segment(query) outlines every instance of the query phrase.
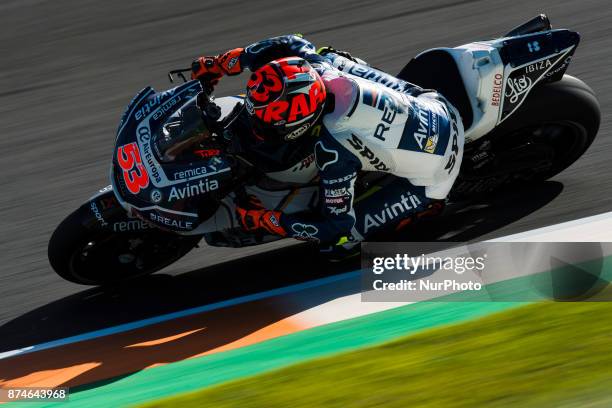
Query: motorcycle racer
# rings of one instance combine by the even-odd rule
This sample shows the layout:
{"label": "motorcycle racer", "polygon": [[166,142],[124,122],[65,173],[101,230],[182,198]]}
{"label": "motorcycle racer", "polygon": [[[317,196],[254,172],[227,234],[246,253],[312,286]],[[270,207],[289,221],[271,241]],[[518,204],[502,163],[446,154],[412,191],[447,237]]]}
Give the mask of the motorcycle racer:
{"label": "motorcycle racer", "polygon": [[[267,49],[262,47],[230,53],[217,73],[201,72],[207,79],[189,81],[185,74],[193,67],[176,67],[167,73],[171,84],[179,77],[183,82],[158,90],[146,85],[128,101],[118,121],[109,172],[110,184],[96,192],[60,222],[48,242],[49,265],[64,279],[80,284],[95,285],[113,284],[151,274],[177,261],[204,240],[209,247],[241,248],[257,246],[288,237],[317,240],[307,247],[331,249],[329,260],[340,260],[358,252],[360,238],[374,241],[399,236],[385,232],[411,223],[424,213],[438,212],[451,185],[450,198],[458,214],[469,207],[473,195],[496,193],[518,184],[535,186],[561,172],[583,155],[596,138],[601,122],[601,108],[593,90],[581,80],[565,73],[581,38],[577,32],[552,28],[544,15],[536,17],[499,38],[425,50],[406,63],[396,78],[346,54],[329,49],[313,52],[314,48],[291,36],[266,41],[272,50],[282,49],[250,67],[241,54]],[[248,94],[214,97],[210,83],[245,69],[253,72],[233,79],[248,84]],[[418,241],[439,233],[440,218],[400,235]],[[312,252],[276,252],[265,258],[275,263],[288,260],[296,263]],[[441,95],[408,84],[402,78],[439,91],[456,107],[467,128],[463,153],[460,117]],[[210,57],[203,61],[213,72],[218,58]],[[308,61],[300,57],[300,46],[308,55]],[[196,60],[195,72],[202,66]]]}
{"label": "motorcycle racer", "polygon": [[[441,95],[389,76],[372,75],[363,61],[329,48],[317,53],[313,45],[299,35],[288,35],[260,41],[245,48],[237,48],[216,56],[199,57],[192,63],[192,77],[215,86],[224,75],[239,75],[245,68],[252,72],[247,84],[244,108],[230,124],[229,131],[238,138],[248,159],[265,172],[274,172],[294,166],[313,152],[318,170],[320,197],[320,213],[288,214],[272,209],[267,209],[256,199],[237,203],[237,215],[243,228],[248,231],[262,230],[284,237],[317,241],[324,245],[350,246],[376,233],[401,228],[423,214],[438,214],[458,174],[462,159],[464,139],[462,121],[456,109]],[[355,181],[365,172],[380,172],[395,176],[355,198]],[[357,63],[361,68],[343,72],[345,59]]]}

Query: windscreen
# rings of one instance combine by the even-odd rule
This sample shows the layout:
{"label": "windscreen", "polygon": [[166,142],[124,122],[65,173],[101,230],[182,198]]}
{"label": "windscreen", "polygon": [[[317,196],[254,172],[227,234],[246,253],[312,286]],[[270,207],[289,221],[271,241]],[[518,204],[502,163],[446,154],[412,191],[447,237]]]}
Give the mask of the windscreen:
{"label": "windscreen", "polygon": [[155,142],[156,149],[159,155],[159,159],[164,163],[188,161],[194,159],[193,152],[210,137],[210,131],[207,125],[201,110],[194,99],[183,106],[168,118],[161,128],[157,135]]}

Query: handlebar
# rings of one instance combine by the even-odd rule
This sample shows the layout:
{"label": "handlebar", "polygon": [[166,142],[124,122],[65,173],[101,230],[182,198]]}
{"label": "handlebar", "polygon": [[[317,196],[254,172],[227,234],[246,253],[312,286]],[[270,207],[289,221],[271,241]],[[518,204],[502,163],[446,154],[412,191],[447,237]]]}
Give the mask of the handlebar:
{"label": "handlebar", "polygon": [[[174,74],[181,78],[185,82],[189,81],[185,75],[187,72],[191,73],[193,69],[189,68],[179,69],[172,70],[167,73],[169,81],[174,84]],[[208,96],[212,95],[213,91],[213,86],[207,81],[203,79],[199,79],[200,82],[204,91]]]}
{"label": "handlebar", "polygon": [[188,82],[188,81],[184,74],[186,72],[191,72],[191,68],[186,68],[188,69],[178,69],[169,71],[167,75],[168,75],[169,81],[174,84],[174,79],[173,75],[176,75],[180,77],[184,82]]}

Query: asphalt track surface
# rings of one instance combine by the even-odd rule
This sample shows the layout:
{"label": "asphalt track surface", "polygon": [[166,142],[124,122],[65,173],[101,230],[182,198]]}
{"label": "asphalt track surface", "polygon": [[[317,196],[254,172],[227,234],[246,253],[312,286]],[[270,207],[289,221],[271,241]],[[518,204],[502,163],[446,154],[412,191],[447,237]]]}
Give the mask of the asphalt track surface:
{"label": "asphalt track surface", "polygon": [[[166,70],[188,66],[194,56],[216,53],[274,35],[300,32],[317,45],[333,44],[337,49],[345,49],[394,74],[417,52],[434,46],[451,46],[500,35],[539,12],[547,12],[554,26],[577,30],[584,36],[568,72],[584,80],[595,90],[601,103],[602,123],[597,141],[577,163],[549,182],[497,195],[486,202],[488,207],[432,224],[422,236],[429,239],[443,237],[458,240],[496,237],[612,210],[611,119],[612,9],[606,1],[495,1],[477,0],[389,1],[381,2],[340,0],[331,2],[243,1],[124,1],[4,0],[0,5],[0,255],[0,352],[138,319],[299,282],[350,269],[355,265],[330,266],[311,260],[314,250],[306,245],[288,246],[289,242],[241,250],[201,248],[159,274],[138,284],[104,290],[90,289],[63,281],[52,272],[46,257],[47,240],[57,224],[99,188],[107,185],[107,174],[118,118],[136,91],[149,84],[160,90],[167,86]],[[240,91],[245,78],[226,78],[216,94],[232,94]]]}

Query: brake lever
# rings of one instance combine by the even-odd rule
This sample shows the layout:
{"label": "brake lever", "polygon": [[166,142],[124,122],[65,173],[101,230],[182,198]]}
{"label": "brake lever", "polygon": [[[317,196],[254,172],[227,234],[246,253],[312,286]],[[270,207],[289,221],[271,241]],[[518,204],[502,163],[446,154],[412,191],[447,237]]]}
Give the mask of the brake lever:
{"label": "brake lever", "polygon": [[169,81],[174,84],[174,80],[173,75],[176,75],[180,77],[184,82],[188,82],[188,80],[183,73],[187,72],[191,72],[191,68],[186,68],[188,69],[180,69],[169,71],[167,75],[168,75]]}
{"label": "brake lever", "polygon": [[[174,83],[174,79],[173,75],[179,76],[183,81],[185,83],[189,81],[184,73],[188,72],[191,73],[193,69],[189,68],[184,69],[178,69],[169,71],[167,75],[170,83]],[[213,86],[206,79],[200,78],[199,80],[206,95],[211,96],[214,90]]]}

